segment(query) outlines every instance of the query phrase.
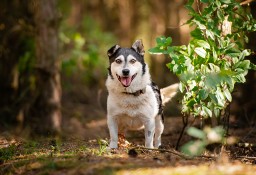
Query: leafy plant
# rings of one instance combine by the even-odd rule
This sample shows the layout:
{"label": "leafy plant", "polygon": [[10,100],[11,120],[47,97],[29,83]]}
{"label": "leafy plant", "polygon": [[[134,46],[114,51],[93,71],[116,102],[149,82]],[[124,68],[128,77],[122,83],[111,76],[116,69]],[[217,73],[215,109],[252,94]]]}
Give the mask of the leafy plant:
{"label": "leafy plant", "polygon": [[102,139],[98,139],[99,150],[98,151],[97,155],[100,156],[104,154],[105,152],[106,154],[108,144],[106,140]]}
{"label": "leafy plant", "polygon": [[218,126],[214,128],[206,127],[205,126],[204,130],[196,129],[198,128],[192,127],[188,128],[187,133],[191,136],[197,138],[197,140],[195,141],[191,141],[182,146],[181,150],[185,153],[190,156],[194,156],[202,154],[206,149],[206,146],[216,143],[220,143],[222,144],[226,142],[226,140],[224,136],[225,132],[225,131],[222,127]]}
{"label": "leafy plant", "polygon": [[225,109],[232,100],[232,94],[235,83],[243,83],[246,81],[245,77],[249,69],[255,69],[255,65],[245,58],[251,54],[250,50],[245,49],[244,43],[248,41],[247,32],[256,31],[256,23],[251,14],[245,11],[237,1],[233,0],[199,0],[205,5],[201,12],[199,8],[197,11],[192,7],[195,0],[189,0],[186,6],[190,13],[191,18],[186,23],[195,29],[190,33],[191,39],[188,45],[176,46],[171,46],[173,40],[169,37],[160,37],[156,39],[156,46],[148,51],[152,54],[166,54],[170,56],[172,60],[167,65],[169,69],[179,77],[180,83],[179,89],[183,93],[182,106],[182,113],[187,116],[204,117],[219,117],[223,109]]}

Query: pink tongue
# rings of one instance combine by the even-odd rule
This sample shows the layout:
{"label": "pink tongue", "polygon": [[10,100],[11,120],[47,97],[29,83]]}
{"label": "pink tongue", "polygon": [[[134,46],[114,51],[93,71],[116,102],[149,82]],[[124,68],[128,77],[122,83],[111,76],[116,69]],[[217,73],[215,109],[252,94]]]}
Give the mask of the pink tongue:
{"label": "pink tongue", "polygon": [[121,81],[122,85],[126,87],[130,86],[132,79],[131,81],[131,77],[121,77]]}

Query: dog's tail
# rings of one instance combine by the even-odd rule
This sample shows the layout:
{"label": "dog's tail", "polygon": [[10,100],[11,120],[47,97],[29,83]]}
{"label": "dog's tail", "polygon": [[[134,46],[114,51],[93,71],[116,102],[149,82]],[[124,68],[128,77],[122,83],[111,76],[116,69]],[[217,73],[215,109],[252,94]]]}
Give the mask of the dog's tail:
{"label": "dog's tail", "polygon": [[161,96],[162,100],[162,104],[164,105],[172,99],[177,93],[178,87],[179,87],[179,83],[174,83],[176,84],[173,84],[167,87],[160,89]]}

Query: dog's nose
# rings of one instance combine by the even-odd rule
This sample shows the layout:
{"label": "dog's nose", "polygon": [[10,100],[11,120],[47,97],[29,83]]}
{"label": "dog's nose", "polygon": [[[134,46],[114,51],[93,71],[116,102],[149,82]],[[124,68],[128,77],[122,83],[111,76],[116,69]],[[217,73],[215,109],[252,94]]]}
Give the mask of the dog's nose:
{"label": "dog's nose", "polygon": [[129,75],[129,71],[130,73],[129,69],[123,69],[122,72],[124,76],[125,76]]}

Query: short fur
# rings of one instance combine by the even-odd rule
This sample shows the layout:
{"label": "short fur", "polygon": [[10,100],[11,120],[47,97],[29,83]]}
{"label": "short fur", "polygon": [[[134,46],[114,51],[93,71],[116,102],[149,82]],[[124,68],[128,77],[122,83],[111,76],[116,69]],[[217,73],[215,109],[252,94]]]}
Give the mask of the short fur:
{"label": "short fur", "polygon": [[[118,45],[113,46],[108,50],[109,62],[109,74],[106,83],[109,95],[107,101],[107,122],[110,134],[110,141],[109,148],[118,148],[118,133],[123,133],[127,130],[138,130],[144,128],[145,134],[145,146],[149,148],[158,148],[161,144],[161,135],[164,129],[163,120],[163,108],[162,99],[170,93],[176,92],[177,86],[168,89],[167,93],[160,95],[160,89],[151,80],[148,67],[144,60],[144,48],[141,40],[137,40],[132,46],[131,48],[122,48]],[[168,100],[172,99],[170,96]]]}

